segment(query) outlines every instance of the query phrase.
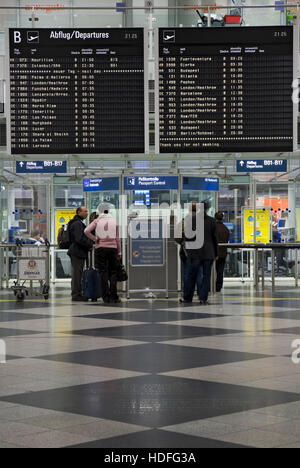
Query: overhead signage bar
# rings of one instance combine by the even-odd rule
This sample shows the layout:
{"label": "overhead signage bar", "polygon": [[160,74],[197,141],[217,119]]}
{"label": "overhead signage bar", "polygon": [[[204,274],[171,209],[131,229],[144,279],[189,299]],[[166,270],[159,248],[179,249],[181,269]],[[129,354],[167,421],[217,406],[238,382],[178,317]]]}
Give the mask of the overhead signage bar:
{"label": "overhead signage bar", "polygon": [[140,176],[136,177],[124,177],[124,190],[134,191],[143,190],[179,190],[179,177],[175,176]]}
{"label": "overhead signage bar", "polygon": [[52,173],[59,174],[67,173],[67,161],[16,161],[16,173],[19,174],[39,173],[42,174]]}
{"label": "overhead signage bar", "polygon": [[219,191],[219,179],[217,178],[205,177],[195,177],[183,176],[182,181],[182,190],[197,191]]}
{"label": "overhead signage bar", "polygon": [[287,172],[287,160],[240,160],[236,162],[236,170],[241,173],[258,172],[266,173],[273,172]]}
{"label": "overhead signage bar", "polygon": [[106,178],[102,178],[84,179],[84,191],[87,192],[108,191],[119,191],[120,189],[120,181],[119,177],[108,177]]}

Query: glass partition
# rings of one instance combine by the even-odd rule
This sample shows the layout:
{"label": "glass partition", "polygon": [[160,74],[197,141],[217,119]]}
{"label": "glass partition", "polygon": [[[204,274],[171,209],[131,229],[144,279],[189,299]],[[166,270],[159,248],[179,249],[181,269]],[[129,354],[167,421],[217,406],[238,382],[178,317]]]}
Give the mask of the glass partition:
{"label": "glass partition", "polygon": [[2,182],[0,182],[0,214],[1,212],[0,221],[0,243],[5,241],[7,240],[8,232],[8,187],[6,183]]}
{"label": "glass partition", "polygon": [[54,185],[54,203],[56,208],[75,208],[81,206],[85,204],[85,198],[82,185]]}
{"label": "glass partition", "polygon": [[8,191],[8,208],[7,212],[8,226],[8,242],[14,242],[16,238],[17,238],[34,243],[34,241],[41,239],[46,239],[48,236],[48,224],[50,220],[47,213],[47,187],[38,185],[34,186],[26,185],[21,185],[19,186],[9,186]]}
{"label": "glass partition", "polygon": [[[247,176],[247,182],[243,183],[221,183],[218,201],[218,210],[224,212],[224,222],[230,232],[230,243],[239,243],[243,242],[243,207],[248,206],[250,202],[249,183],[249,179]],[[251,274],[251,269],[252,253],[250,250],[234,249],[229,249],[228,254],[225,271],[225,278],[249,278]]]}

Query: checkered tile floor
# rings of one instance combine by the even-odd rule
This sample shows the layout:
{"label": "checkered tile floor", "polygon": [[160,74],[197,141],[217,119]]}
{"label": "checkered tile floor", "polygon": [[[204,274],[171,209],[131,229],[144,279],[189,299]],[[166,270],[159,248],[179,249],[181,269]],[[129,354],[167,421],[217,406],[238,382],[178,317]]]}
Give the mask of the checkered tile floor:
{"label": "checkered tile floor", "polygon": [[292,342],[300,337],[300,309],[297,289],[283,287],[274,293],[259,294],[249,287],[238,285],[211,299],[211,305],[204,307],[196,303],[191,306],[181,306],[176,300],[164,301],[131,300],[113,307],[96,304],[71,304],[67,292],[54,294],[49,302],[30,300],[18,305],[8,293],[0,293],[0,339],[5,341],[8,356],[6,364],[0,364],[0,448],[13,447],[85,447],[126,448],[277,447],[300,447],[300,366],[292,362]]}

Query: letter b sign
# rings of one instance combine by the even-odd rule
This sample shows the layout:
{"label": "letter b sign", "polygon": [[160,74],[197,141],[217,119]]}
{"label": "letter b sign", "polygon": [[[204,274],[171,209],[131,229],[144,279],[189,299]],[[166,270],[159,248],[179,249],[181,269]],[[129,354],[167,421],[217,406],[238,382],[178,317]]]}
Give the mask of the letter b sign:
{"label": "letter b sign", "polygon": [[20,43],[22,42],[21,33],[20,31],[14,31],[14,43],[17,44],[15,43]]}

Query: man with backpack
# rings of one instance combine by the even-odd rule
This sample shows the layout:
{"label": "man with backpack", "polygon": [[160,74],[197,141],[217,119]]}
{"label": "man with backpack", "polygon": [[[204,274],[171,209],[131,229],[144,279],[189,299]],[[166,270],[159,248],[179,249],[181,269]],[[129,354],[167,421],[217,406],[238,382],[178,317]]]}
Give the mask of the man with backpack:
{"label": "man with backpack", "polygon": [[69,237],[69,247],[68,254],[71,259],[72,271],[72,301],[77,302],[86,302],[88,299],[82,295],[82,279],[84,267],[87,260],[89,251],[91,251],[93,247],[93,242],[83,233],[86,227],[84,223],[88,216],[88,211],[86,207],[82,206],[76,210],[76,215],[69,223],[65,232]]}

